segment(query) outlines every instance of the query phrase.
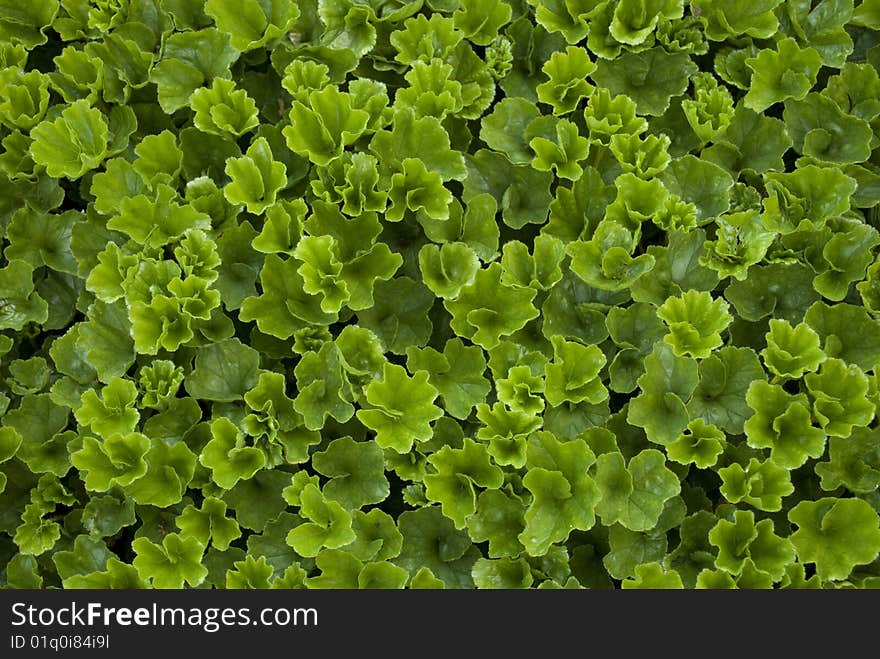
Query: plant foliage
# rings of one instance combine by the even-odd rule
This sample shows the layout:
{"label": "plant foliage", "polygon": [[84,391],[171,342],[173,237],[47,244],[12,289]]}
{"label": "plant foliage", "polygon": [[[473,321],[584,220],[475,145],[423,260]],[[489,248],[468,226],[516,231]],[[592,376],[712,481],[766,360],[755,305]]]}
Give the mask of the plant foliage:
{"label": "plant foliage", "polygon": [[880,6],[874,0],[432,0],[404,2],[381,0],[45,0],[0,7],[0,587],[308,588],[752,588],[877,586],[880,569]]}

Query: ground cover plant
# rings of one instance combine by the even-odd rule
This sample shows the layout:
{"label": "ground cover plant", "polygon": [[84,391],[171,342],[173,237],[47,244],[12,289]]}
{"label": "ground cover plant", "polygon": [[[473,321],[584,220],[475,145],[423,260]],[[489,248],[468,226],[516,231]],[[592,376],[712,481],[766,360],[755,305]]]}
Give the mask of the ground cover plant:
{"label": "ground cover plant", "polygon": [[880,381],[880,151],[880,1],[872,0],[178,0],[0,0],[0,586],[16,588],[559,588],[862,588],[880,585]]}

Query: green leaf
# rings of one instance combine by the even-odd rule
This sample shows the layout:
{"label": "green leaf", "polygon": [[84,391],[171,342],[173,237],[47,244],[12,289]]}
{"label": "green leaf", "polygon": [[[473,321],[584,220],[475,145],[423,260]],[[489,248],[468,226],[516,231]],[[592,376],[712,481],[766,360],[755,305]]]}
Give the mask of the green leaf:
{"label": "green leaf", "polygon": [[141,405],[161,411],[172,405],[180,386],[183,382],[184,376],[183,369],[172,362],[167,360],[157,360],[140,369],[139,383],[142,393]]}
{"label": "green leaf", "polygon": [[522,484],[531,492],[533,499],[524,516],[525,527],[518,537],[530,555],[539,556],[544,555],[553,543],[565,541],[573,529],[588,530],[595,524],[594,508],[601,497],[600,488],[586,472],[597,458],[584,441],[577,438],[562,443],[550,433],[541,431],[530,436],[527,446],[527,471]]}
{"label": "green leaf", "polygon": [[14,130],[29,131],[43,119],[49,107],[49,78],[45,75],[36,70],[25,72],[21,69],[16,67],[9,67],[0,71],[0,79],[6,92],[6,98],[0,102],[0,122]]}
{"label": "green leaf", "polygon": [[61,476],[67,473],[72,462],[67,445],[71,440],[73,433],[63,430],[67,427],[69,416],[69,409],[54,403],[51,395],[47,394],[25,395],[17,407],[5,413],[3,425],[16,431],[22,439],[16,456],[25,463],[32,472],[39,473],[46,472]]}
{"label": "green leaf", "polygon": [[575,2],[554,2],[550,0],[528,0],[529,5],[535,8],[535,17],[538,23],[551,33],[561,32],[568,43],[575,43],[585,38],[589,32],[588,16],[598,3],[590,0]]}
{"label": "green leaf", "polygon": [[90,170],[96,169],[106,157],[109,131],[106,119],[98,109],[91,107],[87,100],[79,100],[67,106],[55,121],[44,121],[32,129],[31,134],[33,141],[29,150],[35,162],[45,167],[50,176],[77,179]]}
{"label": "green leaf", "polygon": [[[175,182],[181,170],[183,154],[178,145],[176,135],[168,130],[163,130],[160,134],[146,136],[134,149],[138,157],[133,166],[134,170],[138,172],[144,181],[154,186],[160,181]],[[121,162],[114,159],[116,163]]]}
{"label": "green leaf", "polygon": [[274,568],[276,575],[281,575],[293,566],[296,573],[301,558],[286,542],[286,536],[291,529],[304,522],[299,516],[291,513],[274,510],[275,517],[263,525],[262,532],[249,535],[247,542],[248,554],[260,558],[264,558]]}
{"label": "green leaf", "polygon": [[324,485],[323,492],[326,498],[339,502],[344,508],[351,510],[358,509],[366,505],[378,503],[386,499],[390,492],[389,484],[384,472],[384,455],[378,444],[354,441],[351,437],[342,437],[332,441],[324,451],[313,454],[312,463],[317,472],[331,479]]}
{"label": "green leaf", "polygon": [[380,561],[390,559],[399,555],[402,545],[403,537],[397,528],[394,518],[377,508],[373,508],[367,513],[357,510],[353,511],[352,526],[357,537],[354,542],[346,546],[346,550],[354,554],[361,560],[366,561],[371,560]]}
{"label": "green leaf", "polygon": [[305,426],[310,430],[320,430],[329,416],[343,423],[351,419],[355,411],[344,388],[348,382],[341,365],[341,354],[334,343],[326,342],[318,352],[307,353],[296,366],[295,371],[299,393],[294,402],[296,411],[303,416]]}
{"label": "green leaf", "polygon": [[81,405],[75,412],[77,420],[81,425],[88,426],[101,437],[106,439],[114,435],[124,435],[133,432],[140,419],[140,415],[135,407],[137,396],[137,388],[133,382],[116,377],[112,379],[107,385],[102,388],[100,398],[94,389],[86,390],[81,399]]}
{"label": "green leaf", "polygon": [[477,418],[484,424],[477,432],[478,438],[489,442],[489,452],[498,464],[509,465],[519,468],[526,463],[526,439],[529,434],[543,425],[543,419],[527,412],[512,410],[499,402],[491,406],[485,403],[478,404],[476,411]]}
{"label": "green leaf", "polygon": [[630,531],[619,525],[611,526],[608,536],[608,542],[610,550],[604,557],[602,562],[607,571],[613,578],[622,579],[636,576],[636,567],[642,564],[662,561],[666,553],[667,547],[666,534],[653,534]]}
{"label": "green leaf", "polygon": [[6,587],[10,589],[38,589],[42,587],[43,581],[40,575],[37,561],[34,556],[20,553],[11,558],[7,565],[6,572],[7,576],[6,583]]}
{"label": "green leaf", "polygon": [[509,558],[491,559],[479,558],[473,567],[473,577],[476,587],[482,589],[504,589],[529,588],[533,583],[533,578],[530,566],[524,558],[515,559]]}
{"label": "green leaf", "polygon": [[126,486],[125,490],[137,503],[165,508],[181,501],[182,497],[193,477],[197,459],[196,455],[182,442],[170,446],[162,440],[154,440],[144,459],[147,464],[147,472],[141,477]]}
{"label": "green leaf", "polygon": [[407,367],[411,372],[428,371],[430,384],[437,389],[443,407],[449,415],[459,419],[466,419],[476,404],[484,401],[491,388],[490,382],[484,375],[486,368],[486,359],[481,349],[477,346],[467,346],[457,337],[446,342],[442,353],[430,347],[420,349],[413,346],[407,349]]}
{"label": "green leaf", "polygon": [[[571,270],[581,279],[591,286],[602,290],[615,291],[625,290],[634,284],[637,280],[651,271],[655,264],[655,259],[651,254],[632,255],[636,239],[632,229],[616,221],[603,220],[597,227],[590,241],[573,241],[566,246],[566,251],[571,257]],[[646,196],[653,201],[654,197],[650,194]]]}
{"label": "green leaf", "polygon": [[153,196],[139,195],[135,197],[123,199],[120,206],[120,213],[109,220],[107,224],[108,228],[123,232],[137,242],[150,247],[156,248],[178,240],[190,229],[198,229],[207,230],[211,228],[209,216],[198,211],[190,205],[177,203],[177,193],[169,186],[162,184],[157,187]]}
{"label": "green leaf", "polygon": [[426,442],[432,435],[431,422],[442,416],[442,410],[434,404],[438,392],[428,381],[428,372],[418,370],[413,377],[408,376],[404,368],[387,362],[383,368],[381,379],[370,383],[365,390],[366,398],[369,408],[359,410],[356,417],[376,434],[375,442],[382,448],[390,448],[402,454],[411,450],[414,441]]}
{"label": "green leaf", "polygon": [[205,547],[196,537],[186,537],[173,533],[165,536],[159,545],[144,537],[137,538],[131,542],[136,555],[132,563],[143,580],[149,580],[155,588],[181,589],[185,583],[192,587],[200,585],[207,575],[208,571],[201,563]]}
{"label": "green leaf", "polygon": [[3,17],[0,21],[0,35],[4,41],[10,41],[20,43],[29,49],[46,43],[47,39],[44,31],[51,26],[59,8],[58,3],[48,0],[41,0],[25,5],[20,5],[7,0],[0,5]]}
{"label": "green leaf", "polygon": [[639,531],[649,530],[657,524],[666,501],[679,493],[680,485],[677,476],[665,466],[665,459],[662,453],[653,449],[646,449],[635,456],[626,464],[622,455],[616,452],[606,453],[596,458],[595,478],[601,497],[596,506],[596,511],[605,525],[610,526],[617,522],[630,530]]}
{"label": "green leaf", "polygon": [[692,588],[698,583],[698,575],[705,569],[714,568],[717,550],[709,543],[708,534],[718,521],[715,515],[705,510],[701,510],[682,519],[679,532],[681,540],[678,546],[668,555],[667,564],[680,574],[684,583],[687,587]]}
{"label": "green leaf", "polygon": [[262,556],[256,559],[249,554],[243,561],[237,561],[233,564],[235,569],[226,571],[226,589],[266,589],[270,587],[270,579],[273,575],[274,571],[273,567],[266,562],[266,558]]}
{"label": "green leaf", "polygon": [[770,330],[767,334],[767,347],[760,352],[767,368],[776,375],[787,378],[801,378],[805,373],[816,371],[827,358],[820,348],[820,336],[807,325],[802,323],[794,327],[785,319],[771,319],[769,325]]}
{"label": "green leaf", "polygon": [[716,240],[706,243],[704,256],[700,260],[701,264],[715,270],[720,277],[732,276],[739,281],[747,278],[749,268],[763,260],[769,248],[776,239],[776,234],[765,230],[761,221],[760,213],[754,209],[746,212],[726,214],[716,220]]}
{"label": "green leaf", "polygon": [[698,383],[699,377],[698,365],[695,361],[686,357],[676,356],[672,348],[662,341],[654,345],[654,351],[645,358],[646,373],[637,381],[642,393],[630,402],[627,414],[627,422],[645,429],[648,439],[656,443],[667,445],[676,440],[689,422],[689,417],[685,403],[691,396]]}
{"label": "green leaf", "polygon": [[332,85],[320,90],[312,91],[309,95],[308,106],[295,100],[290,111],[291,125],[284,128],[282,132],[290,149],[320,166],[324,166],[342,155],[345,146],[354,142],[365,131],[369,115],[366,111],[353,107],[351,95],[341,91]]}
{"label": "green leaf", "polygon": [[427,568],[449,588],[470,588],[474,585],[471,573],[473,565],[479,557],[479,552],[472,544],[466,533],[455,529],[452,521],[443,515],[438,507],[425,507],[415,510],[402,512],[398,519],[398,526],[403,537],[403,543],[400,555],[393,559],[394,563],[413,573],[422,568]]}
{"label": "green leaf", "polygon": [[773,520],[763,519],[755,523],[754,512],[737,510],[732,521],[721,519],[709,533],[709,542],[719,550],[716,563],[718,567],[734,575],[742,574],[747,560],[751,560],[755,568],[770,575],[774,581],[780,580],[784,574],[786,566],[794,562],[795,556],[795,548],[789,539],[780,537],[775,534]]}
{"label": "green leaf", "polygon": [[600,59],[592,76],[598,86],[608,89],[613,96],[626,95],[636,103],[640,114],[663,115],[669,107],[671,99],[684,93],[688,85],[688,80],[698,69],[686,53],[668,53],[662,48],[656,47],[638,53],[630,52],[613,59]]}
{"label": "green leaf", "polygon": [[272,469],[264,469],[259,471],[251,478],[239,481],[232,489],[223,494],[223,499],[234,512],[236,519],[242,527],[258,532],[268,532],[268,524],[277,518],[286,508],[287,504],[281,493],[284,487],[290,484],[290,473]]}
{"label": "green leaf", "polygon": [[95,198],[94,205],[95,210],[107,216],[117,211],[122,200],[130,197],[134,197],[146,192],[148,187],[142,176],[131,163],[121,158],[114,158],[106,161],[104,171],[99,172],[94,175],[90,191]]}
{"label": "green leaf", "polygon": [[824,163],[844,164],[865,162],[870,156],[873,133],[868,122],[858,117],[844,113],[833,100],[822,94],[810,93],[802,99],[788,99],[785,103],[784,117],[787,131],[793,139],[794,147],[799,153]]}
{"label": "green leaf", "polygon": [[699,74],[694,80],[694,100],[688,99],[683,100],[681,106],[689,124],[697,136],[704,144],[724,135],[734,116],[734,101],[728,89],[722,85],[712,76],[708,74]]}
{"label": "green leaf", "polygon": [[553,114],[562,115],[572,112],[582,99],[589,97],[594,87],[585,79],[596,71],[597,65],[591,61],[588,52],[582,48],[568,46],[565,52],[558,51],[554,52],[542,68],[542,72],[550,79],[540,84],[536,88],[538,100],[553,107]]}
{"label": "green leaf", "polygon": [[853,16],[853,22],[857,25],[870,28],[874,26],[875,30],[880,16],[880,8],[878,8],[876,0],[864,0],[855,10]]}
{"label": "green leaf", "polygon": [[459,335],[470,339],[485,349],[490,349],[498,344],[502,336],[507,336],[524,327],[529,320],[538,316],[538,310],[531,304],[536,292],[532,289],[506,285],[501,282],[502,269],[500,264],[494,263],[477,272],[472,283],[464,287],[455,300],[444,300],[444,305],[453,317],[451,323],[452,327]]}
{"label": "green leaf", "polygon": [[804,380],[813,399],[813,414],[825,432],[831,436],[848,437],[855,426],[862,427],[867,426],[874,418],[875,406],[868,398],[868,379],[858,366],[847,364],[839,359],[830,359],[823,362],[817,373],[810,373],[805,376]]}
{"label": "green leaf", "polygon": [[15,530],[13,540],[22,554],[27,555],[39,556],[51,550],[61,537],[61,526],[53,520],[44,519],[44,515],[53,509],[54,505],[49,505],[47,511],[39,501],[27,506],[21,517],[21,523]]}
{"label": "green leaf", "polygon": [[706,34],[708,38],[717,41],[723,41],[730,37],[746,35],[761,39],[769,38],[777,31],[779,24],[773,10],[785,0],[765,0],[744,4],[735,0],[694,0],[693,6],[706,20]]}
{"label": "green leaf", "polygon": [[804,320],[822,339],[822,349],[828,357],[841,359],[845,362],[856,365],[863,370],[871,370],[880,360],[880,333],[877,332],[878,320],[874,319],[862,308],[848,304],[828,305],[820,301],[815,303],[807,310]]}
{"label": "green leaf", "polygon": [[760,510],[769,511],[777,511],[782,509],[782,499],[794,492],[789,471],[770,460],[762,462],[755,458],[751,458],[745,468],[740,463],[734,463],[717,471],[722,480],[721,493],[728,501],[735,504],[743,501]]}
{"label": "green leaf", "polygon": [[558,406],[565,402],[578,403],[586,401],[592,404],[597,404],[607,399],[608,394],[599,377],[599,373],[607,360],[601,350],[595,345],[585,346],[576,342],[567,341],[561,337],[555,335],[551,340],[554,351],[554,360],[545,366],[546,381],[544,395],[549,405]]}
{"label": "green leaf", "polygon": [[853,0],[823,0],[815,5],[802,2],[790,3],[788,9],[788,16],[792,23],[796,33],[816,48],[822,58],[823,65],[839,68],[843,67],[847,57],[853,52],[854,44],[845,27],[853,17]]}
{"label": "green leaf", "polygon": [[642,179],[649,180],[666,169],[672,160],[668,152],[670,141],[669,137],[662,133],[658,136],[650,134],[643,138],[637,135],[627,134],[616,134],[611,136],[609,148],[625,173],[632,173]]}
{"label": "green leaf", "polygon": [[102,572],[107,566],[107,562],[113,555],[102,540],[97,540],[84,535],[76,536],[72,550],[55,552],[52,558],[59,575],[64,583],[73,576],[90,574],[94,572]]}
{"label": "green leaf", "polygon": [[92,496],[84,508],[82,515],[82,524],[92,537],[103,538],[113,536],[123,528],[136,524],[135,506],[134,501],[124,495],[111,495],[109,496]]}
{"label": "green leaf", "polygon": [[681,158],[674,160],[666,170],[659,176],[668,191],[696,207],[698,224],[703,224],[728,210],[730,196],[734,183],[733,178],[720,167],[689,154]]}
{"label": "green leaf", "polygon": [[[18,450],[22,443],[22,438],[18,431],[13,427],[9,426],[0,427],[0,463],[5,462],[12,458]],[[5,478],[3,482],[5,486]]]}
{"label": "green leaf", "polygon": [[423,246],[419,252],[419,265],[425,285],[438,297],[453,299],[459,295],[463,287],[471,283],[480,266],[480,262],[477,256],[469,246],[462,242],[446,242],[439,247],[430,243]]}
{"label": "green leaf", "polygon": [[665,327],[652,306],[641,303],[635,303],[627,307],[614,307],[609,310],[605,320],[606,325],[612,339],[621,349],[614,358],[609,367],[610,383],[609,387],[613,390],[628,393],[634,390],[638,379],[645,371],[644,363],[641,358],[645,356],[653,349],[653,345],[665,335]]}
{"label": "green leaf", "polygon": [[[306,223],[305,227],[311,235],[303,239],[307,243],[294,252],[298,259],[308,261],[300,269],[300,274],[309,278],[307,291],[317,288],[325,288],[333,294],[338,288],[343,297],[348,296],[347,305],[353,310],[358,311],[376,304],[373,294],[378,281],[390,280],[402,263],[402,257],[392,252],[387,244],[374,241],[382,229],[375,213],[367,213],[354,220],[346,219],[334,205],[316,201],[312,204],[315,212]],[[324,304],[337,304],[336,300],[325,300]]]}
{"label": "green leaf", "polygon": [[256,447],[245,446],[243,433],[230,421],[224,417],[213,421],[211,425],[212,438],[203,447],[199,460],[203,466],[212,470],[212,478],[222,489],[231,489],[240,480],[247,480],[266,465],[266,454]]}
{"label": "green leaf", "polygon": [[501,209],[503,222],[513,229],[520,229],[527,224],[541,224],[546,221],[548,206],[552,198],[550,189],[553,178],[551,172],[541,172],[529,166],[512,165],[506,157],[488,150],[482,149],[467,159],[467,173],[463,198],[469,205],[474,198],[489,194],[494,198],[497,207]]}
{"label": "green leaf", "polygon": [[632,46],[637,46],[648,41],[649,37],[656,28],[661,18],[677,20],[682,18],[683,12],[682,4],[676,0],[647,1],[643,0],[623,0],[615,9],[609,32],[617,41]]}
{"label": "green leaf", "polygon": [[302,224],[308,212],[308,207],[300,198],[289,201],[280,200],[265,210],[265,221],[261,231],[252,241],[253,247],[256,251],[267,254],[276,253],[283,253],[292,255],[299,240],[302,236]]}
{"label": "green leaf", "polygon": [[257,374],[259,367],[259,352],[241,343],[238,339],[232,338],[208,346],[199,350],[196,357],[194,370],[186,377],[185,386],[188,393],[195,398],[225,402],[241,400],[246,392],[257,384]]}
{"label": "green leaf", "polygon": [[690,290],[677,297],[670,298],[658,308],[658,315],[667,325],[669,332],[664,338],[678,356],[690,356],[696,358],[707,358],[711,351],[722,344],[721,333],[732,320],[727,303],[722,298],[715,299],[707,292]]}
{"label": "green leaf", "polygon": [[673,230],[668,236],[668,247],[650,246],[647,251],[655,260],[652,276],[640,278],[632,285],[632,297],[639,302],[649,302],[660,307],[667,298],[674,297],[687,290],[712,291],[718,283],[717,273],[700,265],[699,260],[705,241],[705,233],[700,229],[695,230]]}
{"label": "green leaf", "polygon": [[[345,48],[351,50],[359,57],[372,50],[376,42],[376,30],[372,23],[376,20],[376,15],[371,7],[352,2],[331,3],[320,0],[318,4],[318,13],[326,28],[326,32],[322,41],[337,49]],[[404,10],[406,15],[411,14],[409,10]]]}
{"label": "green leaf", "polygon": [[150,448],[150,439],[140,433],[133,433],[127,436],[115,435],[101,442],[94,438],[86,436],[82,438],[82,448],[71,454],[71,463],[81,472],[85,472],[85,485],[87,489],[98,491],[106,491],[115,485],[128,485],[144,475],[148,469],[145,457]]}
{"label": "green leaf", "polygon": [[511,241],[505,244],[501,260],[503,272],[502,283],[533,287],[539,291],[549,291],[562,280],[563,274],[561,265],[564,258],[564,245],[560,240],[550,235],[539,235],[535,239],[531,255],[528,247],[520,241]]}
{"label": "green leaf", "polygon": [[462,87],[460,82],[452,77],[454,70],[452,66],[438,59],[433,59],[429,62],[419,61],[414,62],[411,69],[404,76],[409,85],[396,91],[394,104],[395,108],[411,108],[417,116],[431,116],[443,120],[448,114],[460,114],[463,108]]}
{"label": "green leaf", "polygon": [[815,269],[819,272],[814,280],[814,286],[821,294],[829,299],[837,301],[845,299],[852,283],[862,280],[865,276],[866,269],[870,264],[872,251],[880,242],[880,233],[856,219],[840,219],[829,223],[829,228],[833,228],[834,232],[822,250],[822,259],[816,259]]}
{"label": "green leaf", "polygon": [[397,51],[395,59],[403,64],[408,65],[417,60],[429,60],[433,58],[446,58],[464,36],[456,29],[453,18],[437,13],[432,13],[429,20],[424,14],[408,18],[403,23],[404,28],[391,33],[390,42]]}
{"label": "green leaf", "polygon": [[500,490],[488,489],[479,494],[476,507],[476,513],[467,519],[467,529],[470,536],[475,542],[488,542],[488,555],[493,558],[518,556],[524,549],[518,537],[525,527],[524,514],[527,508],[517,497],[509,496]]}
{"label": "green leaf", "polygon": [[784,123],[776,118],[754,112],[740,102],[737,106],[728,126],[713,144],[702,152],[702,157],[733,172],[749,170],[761,173],[771,170],[785,170],[783,156],[793,144]]}
{"label": "green leaf", "polygon": [[528,164],[534,159],[526,137],[526,128],[536,119],[541,116],[540,110],[532,103],[525,99],[517,97],[508,97],[501,100],[495,105],[491,114],[487,114],[481,121],[480,138],[492,149],[503,153],[514,164]]}
{"label": "green leaf", "polygon": [[818,71],[821,67],[821,58],[818,52],[811,47],[800,48],[794,38],[785,38],[778,42],[775,50],[763,49],[756,56],[745,60],[746,65],[753,71],[751,86],[743,100],[746,107],[757,112],[762,112],[776,103],[789,99],[802,100],[816,83]]}
{"label": "green leaf", "polygon": [[310,324],[323,325],[331,324],[336,316],[321,310],[319,296],[306,293],[302,277],[298,271],[301,264],[293,258],[285,260],[274,254],[269,254],[260,272],[260,279],[263,291],[261,295],[246,297],[241,305],[240,318],[245,321],[255,320],[260,330],[281,339],[286,339],[293,335],[295,331]]}
{"label": "green leaf", "polygon": [[262,136],[253,141],[244,156],[227,160],[225,171],[232,181],[224,187],[224,195],[231,204],[244,205],[249,213],[260,214],[275,203],[277,194],[287,184],[286,168],[283,163],[275,161],[267,140]]}
{"label": "green leaf", "polygon": [[756,412],[743,424],[749,446],[756,448],[771,448],[770,456],[772,460],[781,466],[790,469],[801,466],[809,457],[818,458],[825,452],[826,433],[820,428],[813,427],[807,400],[804,394],[791,395],[780,386],[760,381],[756,381],[750,385],[746,398],[748,405]]}
{"label": "green leaf", "polygon": [[300,14],[299,6],[289,0],[246,0],[234,3],[227,0],[206,0],[204,12],[212,18],[219,29],[230,35],[232,46],[240,51],[248,51],[261,47],[285,34],[293,25]]}
{"label": "green leaf", "polygon": [[633,578],[623,580],[621,586],[624,589],[683,589],[681,577],[674,570],[664,570],[659,562],[652,562],[650,563],[644,563],[636,566],[634,571],[635,575]]}
{"label": "green leaf", "polygon": [[287,542],[300,555],[311,557],[317,556],[322,548],[335,549],[346,545],[355,540],[351,516],[337,501],[327,500],[316,486],[309,484],[301,492],[301,515],[310,521],[294,528],[287,534]]}
{"label": "green leaf", "polygon": [[542,136],[535,137],[530,140],[529,145],[536,155],[531,163],[532,167],[540,171],[555,171],[558,177],[573,180],[579,179],[583,172],[583,168],[578,163],[586,159],[589,153],[589,141],[579,135],[577,126],[565,119],[557,121],[555,140]]}
{"label": "green leaf", "polygon": [[610,138],[615,134],[628,135],[639,135],[648,129],[648,123],[644,118],[637,116],[637,107],[635,101],[624,93],[614,93],[600,85],[591,96],[584,111],[585,122],[593,138],[606,145],[610,143]]}
{"label": "green leaf", "polygon": [[220,551],[224,551],[229,547],[231,542],[240,537],[241,533],[238,523],[233,519],[226,517],[227,503],[213,497],[206,497],[202,503],[201,509],[189,504],[176,519],[175,523],[185,537],[196,538],[202,546],[207,546],[209,542]]}
{"label": "green leaf", "polygon": [[764,175],[768,196],[763,200],[764,214],[762,218],[766,227],[771,230],[786,234],[796,231],[824,225],[828,218],[845,213],[850,208],[850,197],[857,187],[857,182],[847,176],[837,169],[823,168],[811,164],[797,168],[793,173],[768,173]]}
{"label": "green leaf", "polygon": [[0,269],[0,329],[20,330],[29,322],[44,323],[48,317],[48,303],[34,290],[33,275],[33,267],[23,260],[9,260],[7,265]]}
{"label": "green leaf", "polygon": [[213,27],[207,27],[193,31],[176,32],[168,36],[163,45],[163,57],[153,68],[150,74],[151,81],[156,83],[158,91],[158,102],[164,112],[171,113],[187,105],[190,97],[195,90],[216,77],[227,77],[231,64],[237,60],[240,54],[239,50],[230,45],[230,35]]}
{"label": "green leaf", "polygon": [[500,402],[513,410],[525,412],[531,414],[537,414],[544,410],[544,402],[539,394],[544,390],[544,380],[539,376],[532,375],[529,365],[512,366],[508,371],[506,377],[497,379],[495,383],[496,393]]}
{"label": "green leaf", "polygon": [[734,281],[725,290],[725,297],[733,304],[736,311],[743,319],[752,322],[758,321],[772,314],[793,324],[797,324],[804,319],[804,313],[811,304],[821,298],[812,285],[814,274],[810,268],[797,264],[776,264],[768,266],[757,266],[750,268],[748,278],[742,281]]}
{"label": "green leaf", "polygon": [[744,423],[751,413],[746,402],[747,391],[752,383],[765,380],[766,376],[755,353],[751,349],[728,346],[721,348],[700,362],[700,380],[687,407],[692,418],[699,418],[733,435],[742,433]]}
{"label": "green leaf", "polygon": [[215,77],[211,86],[197,89],[190,98],[190,104],[195,114],[193,121],[196,127],[201,131],[225,137],[230,136],[237,138],[257,127],[259,123],[257,105],[244,89],[237,89],[233,81]]}
{"label": "green leaf", "polygon": [[843,486],[853,492],[868,494],[880,486],[880,456],[876,439],[877,430],[864,428],[855,428],[849,437],[831,437],[829,441],[828,462],[817,463],[815,473],[820,476],[822,490],[831,491]]}
{"label": "green leaf", "polygon": [[390,204],[386,214],[387,219],[394,222],[402,220],[407,211],[422,211],[429,217],[436,220],[448,219],[449,205],[452,201],[452,195],[442,184],[442,178],[439,173],[428,171],[423,162],[413,158],[403,159],[401,171],[391,175],[391,187],[388,194]]}
{"label": "green leaf", "polygon": [[801,501],[788,512],[788,519],[799,528],[789,537],[797,552],[800,562],[815,564],[818,576],[822,579],[841,580],[847,578],[855,566],[872,562],[880,552],[880,521],[877,514],[866,501],[858,499],[842,499],[826,497],[815,501]]}
{"label": "green leaf", "polygon": [[83,589],[124,589],[147,588],[147,583],[140,577],[136,568],[111,556],[106,564],[106,570],[91,573],[86,575],[73,575],[66,580],[64,584],[66,588]]}
{"label": "green leaf", "polygon": [[444,182],[451,179],[461,180],[467,176],[464,157],[450,146],[450,136],[436,117],[417,117],[412,110],[403,109],[395,113],[392,128],[376,132],[369,144],[370,151],[376,155],[382,165],[390,172],[401,172],[403,160],[410,158],[420,160],[428,171],[439,173]]}
{"label": "green leaf", "polygon": [[480,444],[466,438],[461,449],[456,449],[446,446],[429,456],[429,462],[438,473],[424,476],[426,497],[431,501],[440,503],[444,515],[452,519],[458,529],[465,528],[467,517],[476,513],[476,494],[474,486],[492,489],[498,489],[503,483],[503,472],[498,466],[492,463],[486,444]]}
{"label": "green leaf", "polygon": [[667,455],[670,460],[684,465],[693,464],[699,468],[703,469],[714,466],[723,452],[726,444],[726,437],[723,431],[712,424],[708,424],[700,418],[696,418],[688,424],[686,431],[666,447]]}
{"label": "green leaf", "polygon": [[453,17],[456,26],[472,43],[484,46],[488,45],[496,38],[501,27],[510,21],[512,14],[512,10],[509,4],[503,0],[491,0],[487,2],[480,2],[476,0],[462,0],[459,9],[454,12]]}
{"label": "green leaf", "polygon": [[321,571],[319,575],[308,579],[305,584],[311,589],[356,589],[358,585],[358,577],[364,566],[362,562],[348,552],[334,549],[325,549],[320,552],[316,559],[316,565]]}

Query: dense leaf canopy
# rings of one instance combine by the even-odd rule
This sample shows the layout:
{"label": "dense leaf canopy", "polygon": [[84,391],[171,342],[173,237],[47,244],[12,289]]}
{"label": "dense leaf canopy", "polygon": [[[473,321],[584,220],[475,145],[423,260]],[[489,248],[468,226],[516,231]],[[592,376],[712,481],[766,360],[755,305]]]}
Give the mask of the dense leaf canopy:
{"label": "dense leaf canopy", "polygon": [[307,588],[863,588],[880,584],[880,4],[872,0],[37,0],[0,7],[0,587]]}

